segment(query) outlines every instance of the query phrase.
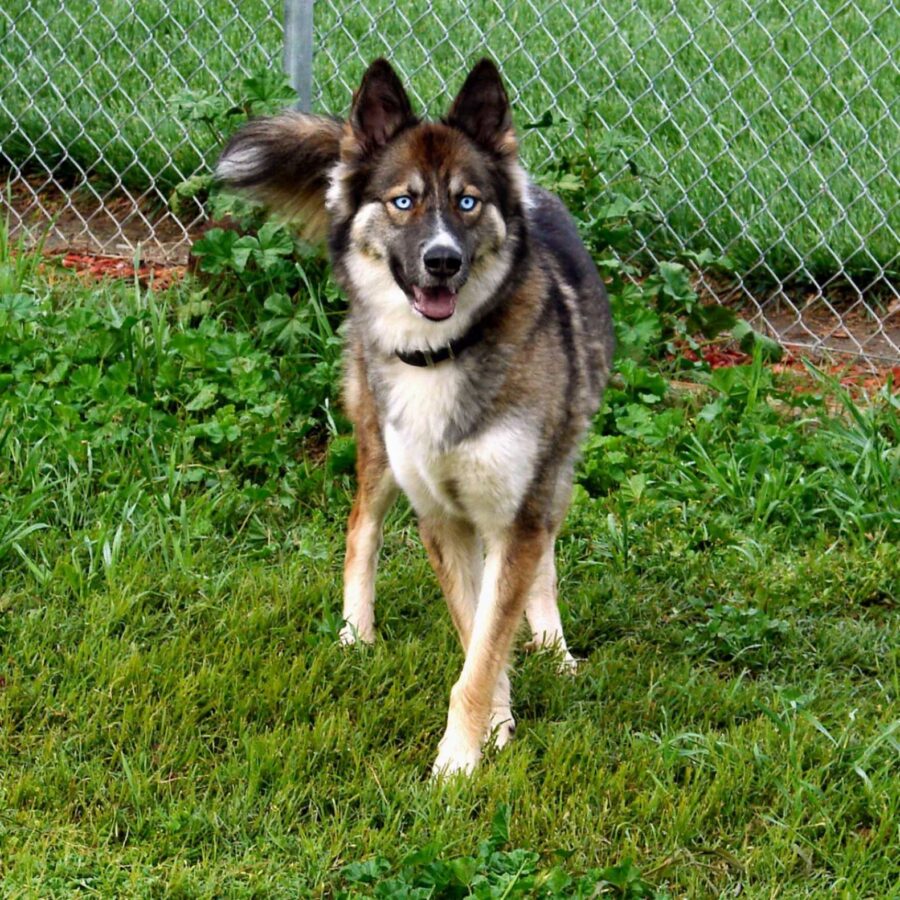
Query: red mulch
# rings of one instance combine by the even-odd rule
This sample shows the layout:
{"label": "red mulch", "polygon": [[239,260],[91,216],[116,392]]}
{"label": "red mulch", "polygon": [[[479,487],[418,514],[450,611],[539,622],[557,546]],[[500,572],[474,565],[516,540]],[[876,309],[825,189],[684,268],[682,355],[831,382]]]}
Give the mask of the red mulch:
{"label": "red mulch", "polygon": [[106,278],[115,278],[132,280],[136,277],[142,285],[159,289],[164,289],[181,280],[186,272],[186,266],[168,266],[156,264],[139,264],[136,268],[134,262],[126,259],[85,253],[69,252],[61,260],[62,265],[80,274],[97,279]]}
{"label": "red mulch", "polygon": [[[867,362],[834,362],[819,359],[815,366],[839,381],[841,385],[855,393],[861,392],[872,394],[878,391],[891,379],[893,393],[900,393],[900,365],[877,365]],[[702,358],[713,369],[750,364],[751,356],[732,345],[713,343],[699,348],[699,353],[689,348],[682,348],[679,355],[692,362],[697,362]],[[788,375],[796,390],[809,390],[814,386],[812,377],[799,357],[787,351],[780,361],[770,365],[773,374]]]}
{"label": "red mulch", "polygon": [[700,348],[700,355],[689,348],[681,349],[681,356],[692,362],[698,362],[701,357],[713,369],[749,364],[751,356],[737,348],[719,344],[711,344]]}
{"label": "red mulch", "polygon": [[[890,378],[892,393],[900,394],[900,365],[885,365],[877,366],[873,364],[854,362],[846,363],[826,363],[818,360],[816,367],[835,378],[852,393],[872,395],[881,390]],[[811,376],[799,358],[787,352],[780,362],[771,365],[772,371],[777,374],[788,374],[798,390],[803,390],[803,385],[811,381]]]}

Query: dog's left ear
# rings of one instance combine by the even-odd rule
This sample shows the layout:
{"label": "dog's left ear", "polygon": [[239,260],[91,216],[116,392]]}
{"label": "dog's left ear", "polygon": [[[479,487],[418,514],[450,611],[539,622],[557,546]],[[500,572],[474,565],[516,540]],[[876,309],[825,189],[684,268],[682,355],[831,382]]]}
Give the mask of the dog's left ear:
{"label": "dog's left ear", "polygon": [[364,74],[361,84],[354,97],[349,121],[357,144],[366,153],[376,151],[385,145],[404,128],[418,122],[408,97],[397,74],[385,59],[379,58],[372,63]]}
{"label": "dog's left ear", "polygon": [[515,156],[517,146],[513,127],[509,100],[498,69],[490,59],[483,58],[472,69],[453,103],[445,120],[446,124],[460,129],[484,148],[503,156]]}

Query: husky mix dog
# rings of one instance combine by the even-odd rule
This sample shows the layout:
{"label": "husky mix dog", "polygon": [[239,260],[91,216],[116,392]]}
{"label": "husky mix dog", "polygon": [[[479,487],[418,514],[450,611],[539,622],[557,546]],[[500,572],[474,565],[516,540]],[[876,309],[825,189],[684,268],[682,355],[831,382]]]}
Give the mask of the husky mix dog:
{"label": "husky mix dog", "polygon": [[295,220],[306,237],[327,237],[335,274],[350,300],[344,371],[345,405],[356,432],[358,488],[349,521],[344,572],[344,642],[374,640],[374,580],[384,517],[401,488],[417,513],[422,540],[441,585],[466,656],[462,671],[451,692],[447,724],[433,769],[437,775],[474,769],[490,736],[502,747],[514,732],[507,667],[511,646],[524,611],[536,646],[555,646],[566,668],[575,662],[567,650],[557,605],[554,542],[568,505],[578,446],[600,402],[615,344],[604,286],[567,210],[556,197],[531,183],[519,164],[508,98],[496,67],[487,59],[476,64],[441,122],[420,122],[397,75],[385,60],[376,60],[365,73],[346,122],[292,112],[248,122],[230,141],[218,162],[217,177]]}

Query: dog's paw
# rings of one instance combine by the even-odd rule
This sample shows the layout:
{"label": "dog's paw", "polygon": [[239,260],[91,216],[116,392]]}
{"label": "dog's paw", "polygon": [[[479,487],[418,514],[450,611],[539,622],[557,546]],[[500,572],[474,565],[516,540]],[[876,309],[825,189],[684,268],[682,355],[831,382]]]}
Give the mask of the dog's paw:
{"label": "dog's paw", "polygon": [[469,776],[474,772],[480,762],[481,756],[480,751],[478,754],[470,753],[458,756],[439,753],[432,769],[431,777],[433,781],[438,781],[458,775]]}
{"label": "dog's paw", "polygon": [[446,734],[440,744],[437,758],[432,768],[431,778],[436,781],[456,775],[471,775],[477,767],[481,759],[482,754],[480,748],[474,748],[460,741],[449,740]]}
{"label": "dog's paw", "polygon": [[347,646],[353,645],[358,643],[371,644],[375,642],[375,633],[374,629],[367,629],[361,630],[346,622],[339,634],[339,640],[342,645]]}
{"label": "dog's paw", "polygon": [[579,665],[581,661],[574,657],[567,651],[559,660],[557,664],[557,670],[559,674],[564,675],[573,676],[578,673]]}
{"label": "dog's paw", "polygon": [[515,734],[516,724],[509,707],[494,709],[491,716],[490,725],[490,735],[489,739],[497,749],[501,749],[506,746]]}
{"label": "dog's paw", "polygon": [[547,653],[558,657],[557,670],[560,675],[577,675],[579,660],[575,657],[557,641],[535,638],[522,646],[526,653]]}

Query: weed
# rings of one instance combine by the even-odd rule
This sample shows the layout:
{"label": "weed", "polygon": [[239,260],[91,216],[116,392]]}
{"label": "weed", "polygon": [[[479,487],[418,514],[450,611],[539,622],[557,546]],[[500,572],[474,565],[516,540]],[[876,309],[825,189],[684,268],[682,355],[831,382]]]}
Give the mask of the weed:
{"label": "weed", "polygon": [[731,603],[715,602],[708,607],[703,601],[694,601],[689,605],[700,615],[686,639],[686,643],[697,652],[714,658],[727,659],[739,665],[757,668],[770,662],[772,649],[780,645],[790,629],[786,619],[773,618],[759,608]]}
{"label": "weed", "polygon": [[[384,856],[345,866],[340,873],[348,889],[339,893],[340,897],[423,898],[521,898],[586,898],[604,895],[636,900],[640,898],[665,898],[669,896],[665,891],[655,891],[629,859],[618,865],[595,869],[575,878],[559,865],[541,865],[541,854],[520,848],[509,849],[509,807],[501,803],[492,820],[490,838],[480,843],[475,855],[440,858],[440,847],[431,845],[410,853],[395,869]],[[557,851],[548,856],[566,857],[565,851]]]}

